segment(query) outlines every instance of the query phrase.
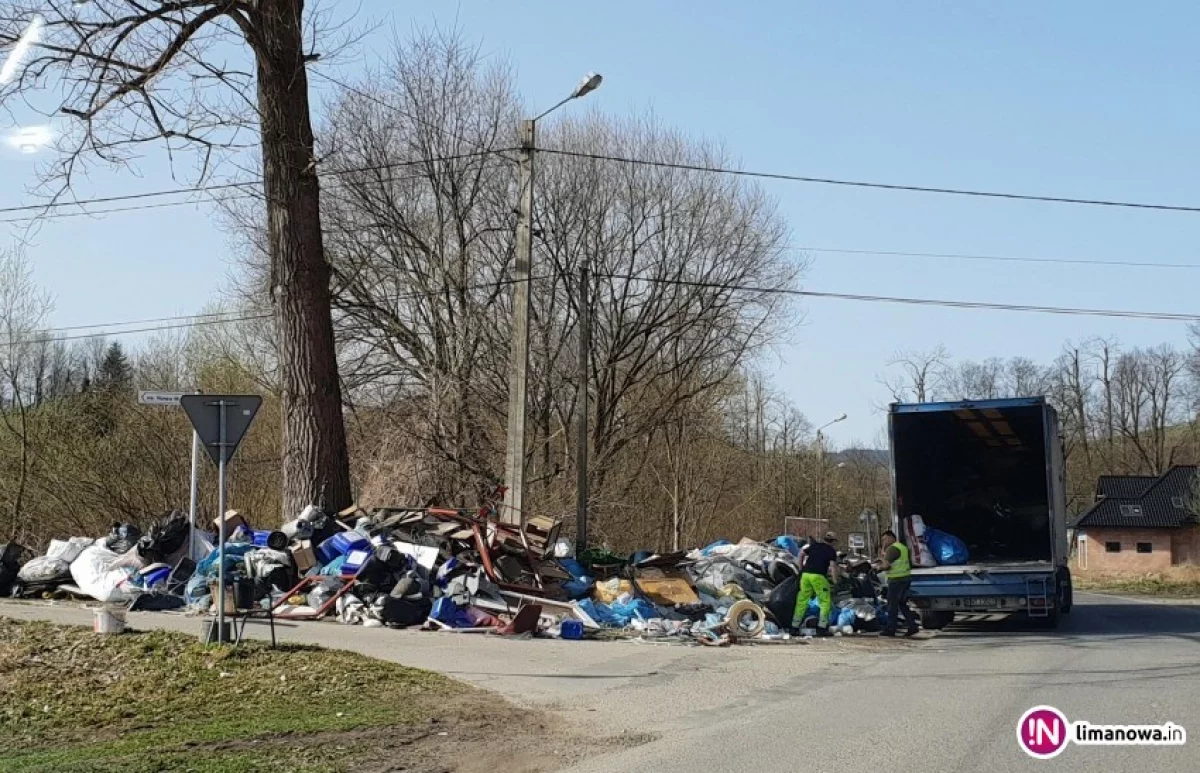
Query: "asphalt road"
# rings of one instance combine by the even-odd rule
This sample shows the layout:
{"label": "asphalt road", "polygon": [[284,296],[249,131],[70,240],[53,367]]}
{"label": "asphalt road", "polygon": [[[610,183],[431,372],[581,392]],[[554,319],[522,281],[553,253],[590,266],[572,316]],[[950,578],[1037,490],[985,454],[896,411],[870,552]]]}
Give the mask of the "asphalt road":
{"label": "asphalt road", "polygon": [[[594,737],[613,738],[612,751],[571,769],[576,773],[645,770],[865,771],[903,769],[925,771],[1052,771],[1135,770],[1140,772],[1200,770],[1200,606],[1078,594],[1076,608],[1057,632],[1030,630],[1010,622],[966,623],[910,641],[860,637],[821,640],[802,645],[716,649],[656,644],[508,640],[467,634],[437,634],[342,627],[334,623],[289,623],[280,626],[280,638],[342,648],[446,673],[500,693],[521,704],[548,709]],[[1071,718],[1111,724],[1177,723],[1190,730],[1190,744],[1182,747],[1068,747],[1055,760],[1030,759],[1018,748],[1014,729],[1022,712],[1039,703],[1055,706]],[[88,612],[74,607],[0,603],[0,615],[89,624]],[[198,620],[167,614],[131,615],[131,625],[198,632]],[[252,622],[253,636],[265,636],[265,628]]]}

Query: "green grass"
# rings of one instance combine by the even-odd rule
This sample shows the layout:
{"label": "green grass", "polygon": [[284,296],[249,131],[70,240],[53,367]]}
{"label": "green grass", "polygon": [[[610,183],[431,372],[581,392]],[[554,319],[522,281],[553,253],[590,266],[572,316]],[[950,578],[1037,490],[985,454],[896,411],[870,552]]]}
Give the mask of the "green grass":
{"label": "green grass", "polygon": [[235,647],[205,647],[192,637],[160,631],[98,637],[88,629],[0,619],[0,771],[194,771],[201,773],[244,771],[303,771],[307,773],[353,769],[356,762],[430,734],[431,724],[447,717],[446,703],[471,698],[472,689],[441,676],[342,652],[290,645],[273,650],[258,642]]}

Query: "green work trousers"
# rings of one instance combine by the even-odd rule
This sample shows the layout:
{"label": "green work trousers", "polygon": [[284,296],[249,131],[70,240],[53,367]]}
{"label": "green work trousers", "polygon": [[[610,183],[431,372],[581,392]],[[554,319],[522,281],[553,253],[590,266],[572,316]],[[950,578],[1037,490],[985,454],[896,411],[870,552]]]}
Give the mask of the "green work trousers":
{"label": "green work trousers", "polygon": [[794,625],[799,625],[804,619],[809,601],[815,597],[819,603],[820,612],[818,625],[823,628],[828,625],[832,606],[831,589],[828,579],[822,575],[811,573],[802,573],[794,613]]}

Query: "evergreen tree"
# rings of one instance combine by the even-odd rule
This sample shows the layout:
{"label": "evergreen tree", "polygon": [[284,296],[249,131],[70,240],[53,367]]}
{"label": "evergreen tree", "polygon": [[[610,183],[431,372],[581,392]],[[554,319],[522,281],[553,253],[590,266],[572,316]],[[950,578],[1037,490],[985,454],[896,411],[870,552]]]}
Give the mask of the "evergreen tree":
{"label": "evergreen tree", "polygon": [[113,342],[108,348],[98,370],[96,381],[96,386],[102,390],[111,392],[126,391],[132,386],[133,377],[132,368],[119,342]]}

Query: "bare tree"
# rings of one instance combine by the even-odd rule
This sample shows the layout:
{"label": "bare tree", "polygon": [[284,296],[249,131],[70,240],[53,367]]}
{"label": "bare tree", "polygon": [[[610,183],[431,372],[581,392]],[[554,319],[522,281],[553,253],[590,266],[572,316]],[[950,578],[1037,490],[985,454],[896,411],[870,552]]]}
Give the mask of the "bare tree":
{"label": "bare tree", "polygon": [[150,143],[161,143],[172,158],[179,152],[196,152],[200,179],[208,177],[215,154],[247,147],[260,140],[270,262],[270,286],[281,361],[284,511],[292,513],[315,501],[337,509],[350,501],[349,467],[330,306],[330,273],[322,241],[318,171],[309,107],[307,64],[321,52],[305,51],[304,0],[94,0],[85,4],[66,0],[8,0],[0,9],[0,48],[13,45],[24,36],[32,45],[17,75],[0,88],[0,106],[7,107],[40,87],[60,97],[51,113],[73,119],[58,143],[61,158],[47,172],[55,202],[63,199],[80,169],[92,160],[125,165]]}
{"label": "bare tree", "polygon": [[925,403],[931,400],[942,383],[951,360],[950,356],[944,346],[940,345],[930,350],[924,351],[899,351],[887,365],[900,373],[883,378],[881,382],[889,391],[894,402],[910,402]]}
{"label": "bare tree", "polygon": [[10,539],[16,538],[21,524],[32,459],[32,408],[35,401],[37,363],[42,357],[44,335],[40,331],[51,308],[50,298],[34,284],[30,266],[19,252],[0,252],[0,386],[0,423],[18,444],[19,452],[15,488],[10,495]]}

